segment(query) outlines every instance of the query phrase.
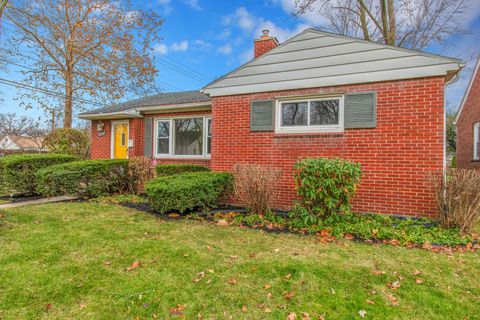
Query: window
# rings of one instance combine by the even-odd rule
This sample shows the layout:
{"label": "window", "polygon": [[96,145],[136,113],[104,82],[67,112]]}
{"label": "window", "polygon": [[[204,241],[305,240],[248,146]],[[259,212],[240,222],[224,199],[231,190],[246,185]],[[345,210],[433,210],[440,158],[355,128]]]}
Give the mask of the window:
{"label": "window", "polygon": [[158,121],[157,124],[157,154],[169,154],[170,152],[170,142],[169,144],[170,138],[169,140],[170,134],[170,122],[169,120],[167,121]]}
{"label": "window", "polygon": [[212,123],[211,118],[207,118],[207,137],[206,141],[207,145],[206,150],[206,154],[209,155],[211,154],[211,121]]}
{"label": "window", "polygon": [[122,147],[126,145],[126,134],[127,133],[123,132],[121,134],[121,145]]}
{"label": "window", "polygon": [[277,114],[276,127],[276,132],[306,132],[339,131],[343,130],[343,97],[339,96],[338,97],[318,98],[314,98],[302,100],[288,101],[278,101],[276,113]]}
{"label": "window", "polygon": [[180,118],[156,119],[156,130],[155,134],[156,140],[156,150],[155,152],[158,157],[176,157],[195,158],[208,157],[210,153],[211,136],[210,131],[211,121],[211,117],[178,117]]}
{"label": "window", "polygon": [[479,153],[480,133],[479,131],[480,123],[475,123],[473,127],[473,159],[475,160],[479,160]]}

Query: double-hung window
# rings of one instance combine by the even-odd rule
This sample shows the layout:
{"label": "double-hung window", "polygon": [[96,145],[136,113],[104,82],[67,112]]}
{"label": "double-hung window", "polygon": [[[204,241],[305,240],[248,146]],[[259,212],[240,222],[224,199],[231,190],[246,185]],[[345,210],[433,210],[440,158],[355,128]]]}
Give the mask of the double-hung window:
{"label": "double-hung window", "polygon": [[198,117],[185,117],[157,119],[155,132],[156,142],[155,153],[157,157],[201,158],[210,156],[211,142],[211,117],[200,116]]}
{"label": "double-hung window", "polygon": [[344,109],[342,96],[336,96],[334,97],[327,97],[292,100],[281,100],[277,102],[276,113],[276,132],[318,132],[343,131],[343,119]]}

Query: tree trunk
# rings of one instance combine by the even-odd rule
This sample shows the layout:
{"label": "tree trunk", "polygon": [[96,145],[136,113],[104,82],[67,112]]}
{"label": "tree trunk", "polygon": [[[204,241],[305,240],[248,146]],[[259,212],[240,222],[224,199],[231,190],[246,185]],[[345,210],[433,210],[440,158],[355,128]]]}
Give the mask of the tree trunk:
{"label": "tree trunk", "polygon": [[387,5],[389,24],[389,37],[392,45],[396,45],[396,24],[394,8],[393,0],[387,0]]}
{"label": "tree trunk", "polygon": [[370,41],[369,31],[368,29],[365,10],[360,4],[358,5],[360,12],[360,21],[363,34],[364,38],[364,40]]}
{"label": "tree trunk", "polygon": [[72,128],[72,120],[73,100],[72,102],[73,94],[73,76],[71,72],[67,71],[65,79],[66,79],[65,84],[65,97],[64,118],[64,128]]}

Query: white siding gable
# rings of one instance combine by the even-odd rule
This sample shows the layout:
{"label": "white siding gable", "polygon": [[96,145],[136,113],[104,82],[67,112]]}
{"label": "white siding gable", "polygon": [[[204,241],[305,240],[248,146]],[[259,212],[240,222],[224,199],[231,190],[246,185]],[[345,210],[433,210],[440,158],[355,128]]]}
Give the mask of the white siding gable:
{"label": "white siding gable", "polygon": [[351,84],[436,76],[453,75],[461,69],[462,65],[459,60],[432,55],[417,51],[404,49],[323,32],[313,29],[307,29],[271,51],[256,59],[251,61],[205,87],[203,92],[212,96],[217,96],[270,91]]}

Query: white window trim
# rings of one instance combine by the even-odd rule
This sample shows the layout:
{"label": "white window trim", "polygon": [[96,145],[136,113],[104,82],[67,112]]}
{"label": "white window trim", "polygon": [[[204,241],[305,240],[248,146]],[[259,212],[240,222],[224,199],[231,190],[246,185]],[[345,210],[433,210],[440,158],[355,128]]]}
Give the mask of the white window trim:
{"label": "white window trim", "polygon": [[[207,160],[211,159],[211,155],[206,153],[207,151],[206,143],[207,141],[207,119],[211,119],[211,115],[191,115],[189,116],[161,117],[155,118],[154,125],[154,155],[156,159],[188,159]],[[187,119],[189,118],[203,118],[203,155],[176,155],[172,152],[174,152],[174,135],[173,120],[178,119]],[[169,154],[159,154],[157,149],[158,147],[157,141],[158,139],[158,122],[163,121],[169,121]]]}
{"label": "white window trim", "polygon": [[478,143],[480,139],[480,123],[476,122],[478,123],[474,123],[473,128],[473,160],[479,160],[478,154]]}
{"label": "white window trim", "polygon": [[[310,97],[303,99],[299,98],[293,99],[280,99],[276,100],[275,113],[275,133],[301,133],[324,132],[344,132],[344,95],[333,95],[331,96],[324,96]],[[282,126],[282,114],[281,109],[282,103],[308,102],[306,103],[310,106],[311,101],[334,100],[332,99],[339,99],[339,124],[337,125],[294,126]],[[310,123],[310,112],[307,113],[308,121]]]}
{"label": "white window trim", "polygon": [[111,125],[110,136],[111,134],[110,143],[111,146],[110,151],[110,158],[113,159],[114,159],[114,139],[115,137],[114,126],[118,124],[127,124],[127,135],[126,139],[127,143],[127,160],[128,158],[128,141],[130,138],[129,125],[129,121],[127,120],[117,120],[115,121],[111,121]]}

